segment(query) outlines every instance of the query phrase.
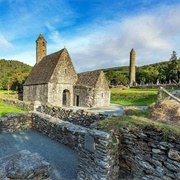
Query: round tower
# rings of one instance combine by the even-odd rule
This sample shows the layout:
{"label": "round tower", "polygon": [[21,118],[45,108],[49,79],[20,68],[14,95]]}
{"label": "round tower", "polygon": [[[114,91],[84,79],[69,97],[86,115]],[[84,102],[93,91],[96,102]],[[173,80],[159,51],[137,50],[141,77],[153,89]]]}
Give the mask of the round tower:
{"label": "round tower", "polygon": [[46,49],[46,45],[47,43],[45,39],[41,33],[36,41],[36,63],[39,63],[42,59],[45,55],[46,57],[47,50]]}
{"label": "round tower", "polygon": [[132,49],[130,53],[130,59],[129,74],[129,80],[130,86],[133,86],[133,83],[136,82],[136,75],[135,62],[136,64],[135,59],[135,51],[132,47]]}

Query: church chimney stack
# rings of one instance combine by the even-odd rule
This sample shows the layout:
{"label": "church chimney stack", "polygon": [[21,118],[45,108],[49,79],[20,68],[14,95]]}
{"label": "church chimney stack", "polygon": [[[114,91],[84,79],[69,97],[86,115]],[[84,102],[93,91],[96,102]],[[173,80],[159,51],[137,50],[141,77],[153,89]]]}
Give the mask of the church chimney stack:
{"label": "church chimney stack", "polygon": [[41,61],[44,56],[46,56],[47,50],[46,49],[46,45],[47,43],[45,39],[41,33],[36,41],[36,62],[37,64]]}
{"label": "church chimney stack", "polygon": [[135,59],[135,51],[132,47],[132,49],[130,53],[130,59],[129,74],[129,79],[130,87],[133,86],[133,83],[136,82],[136,75],[135,62],[136,64]]}

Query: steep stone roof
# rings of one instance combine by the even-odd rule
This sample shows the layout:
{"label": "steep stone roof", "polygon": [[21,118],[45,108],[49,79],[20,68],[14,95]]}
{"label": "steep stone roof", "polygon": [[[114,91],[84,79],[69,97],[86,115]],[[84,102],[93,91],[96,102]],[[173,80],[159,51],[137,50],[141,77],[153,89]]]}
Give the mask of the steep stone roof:
{"label": "steep stone roof", "polygon": [[79,73],[78,76],[78,80],[76,84],[76,85],[80,85],[87,86],[95,88],[99,77],[101,73],[101,71],[91,71],[93,72],[89,72]]}
{"label": "steep stone roof", "polygon": [[43,35],[44,34],[40,34],[36,41],[36,42],[40,39],[44,39],[46,41]]}
{"label": "steep stone roof", "polygon": [[64,50],[65,49],[63,49],[59,51],[46,56],[37,64],[36,63],[32,70],[30,74],[26,80],[24,85],[43,84],[48,83],[56,66],[61,55]]}

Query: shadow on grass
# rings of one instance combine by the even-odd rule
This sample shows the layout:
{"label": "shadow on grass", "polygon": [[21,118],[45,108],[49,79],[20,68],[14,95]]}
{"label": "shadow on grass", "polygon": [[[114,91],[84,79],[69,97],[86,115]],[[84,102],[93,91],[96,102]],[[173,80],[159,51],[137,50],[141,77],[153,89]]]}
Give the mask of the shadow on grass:
{"label": "shadow on grass", "polygon": [[1,112],[0,115],[0,117],[3,117],[8,114],[12,114],[11,113]]}

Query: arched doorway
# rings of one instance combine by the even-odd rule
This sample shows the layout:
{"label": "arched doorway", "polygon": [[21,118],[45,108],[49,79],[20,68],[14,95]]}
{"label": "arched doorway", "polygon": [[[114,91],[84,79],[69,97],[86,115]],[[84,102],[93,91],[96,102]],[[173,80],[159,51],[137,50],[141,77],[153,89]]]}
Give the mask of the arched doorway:
{"label": "arched doorway", "polygon": [[62,98],[63,102],[63,106],[70,106],[70,91],[66,89],[63,91],[63,100]]}

